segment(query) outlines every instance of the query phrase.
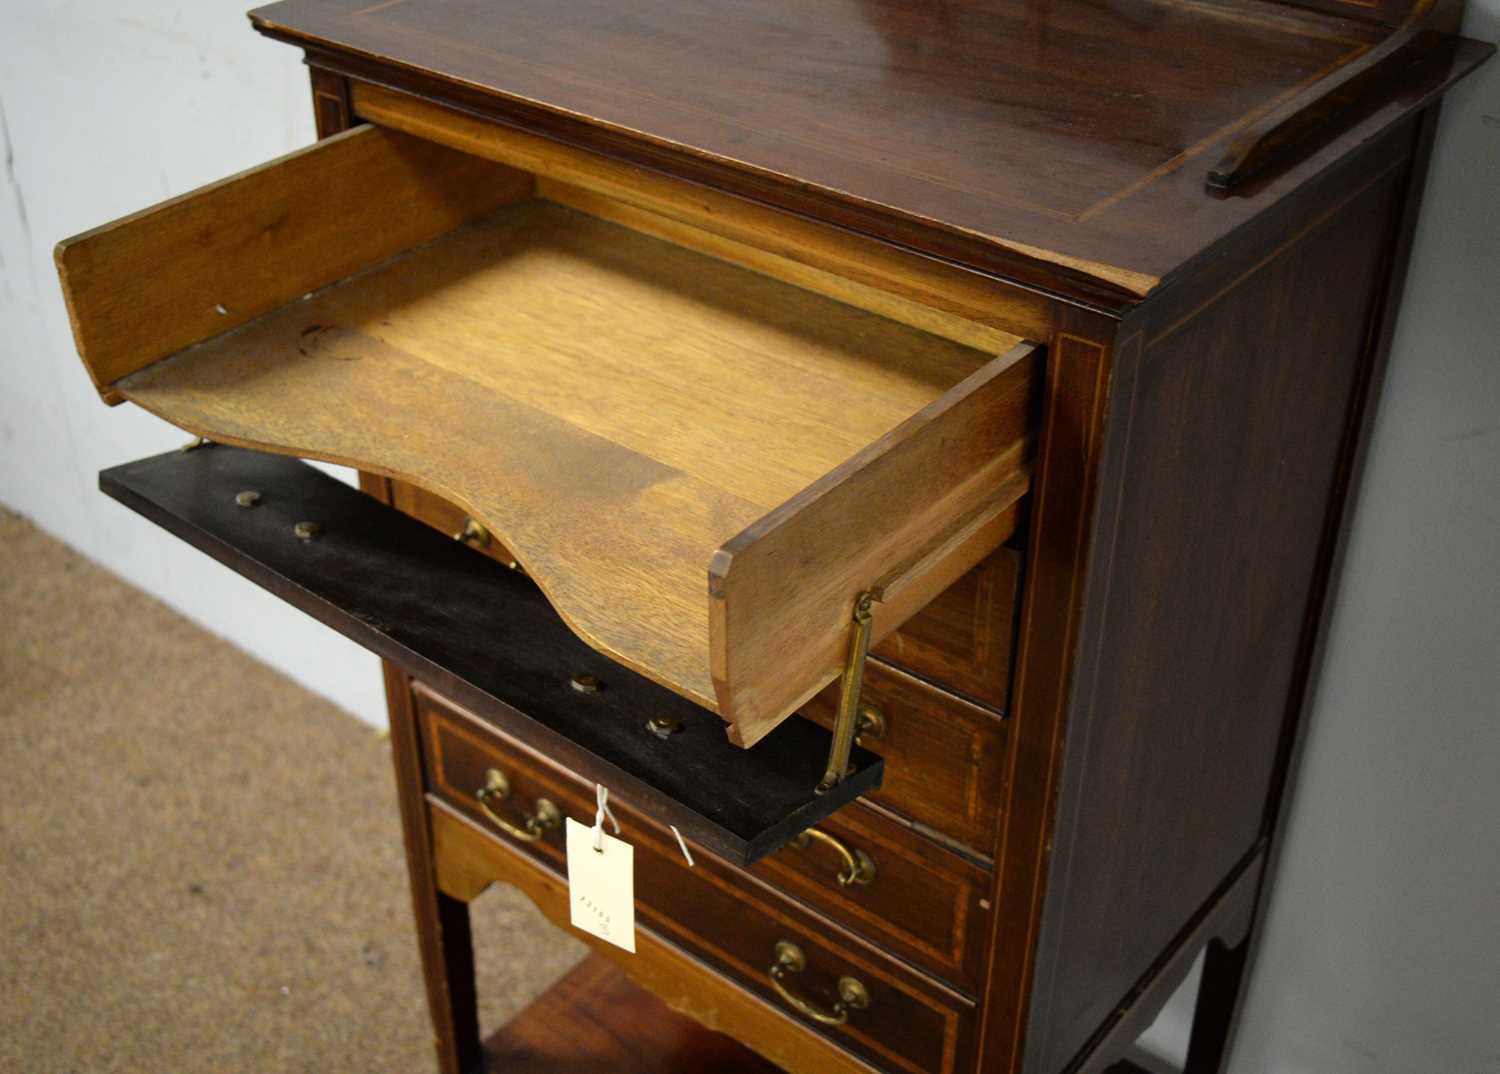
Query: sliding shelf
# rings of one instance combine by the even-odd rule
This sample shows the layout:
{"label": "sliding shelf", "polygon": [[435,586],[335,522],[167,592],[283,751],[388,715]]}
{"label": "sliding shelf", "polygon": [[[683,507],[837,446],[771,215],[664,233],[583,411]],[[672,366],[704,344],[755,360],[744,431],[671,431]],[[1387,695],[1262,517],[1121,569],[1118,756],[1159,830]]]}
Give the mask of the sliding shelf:
{"label": "sliding shelf", "polygon": [[[717,854],[742,864],[756,860],[881,782],[881,759],[856,747],[850,777],[823,796],[813,792],[829,747],[830,733],[806,720],[789,720],[750,752],[727,743],[714,715],[608,660],[575,637],[526,578],[297,460],[216,444],[127,463],[100,474],[101,490],[289,603],[438,689],[483,720],[562,763]],[[652,718],[676,724],[677,731],[661,738],[647,724]],[[577,676],[592,676],[598,689],[582,693],[572,685]],[[316,537],[298,537],[298,524],[315,523]],[[240,506],[239,493],[258,492],[254,507]]]}

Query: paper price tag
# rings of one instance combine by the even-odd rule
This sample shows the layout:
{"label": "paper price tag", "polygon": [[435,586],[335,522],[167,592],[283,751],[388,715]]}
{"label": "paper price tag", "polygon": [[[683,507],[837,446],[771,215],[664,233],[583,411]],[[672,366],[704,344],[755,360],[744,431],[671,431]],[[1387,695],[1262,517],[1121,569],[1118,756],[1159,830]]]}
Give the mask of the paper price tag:
{"label": "paper price tag", "polygon": [[594,828],[566,818],[566,842],[570,896],[570,915],[573,926],[634,953],[636,949],[633,889],[633,846],[607,834],[601,834],[601,850],[595,850]]}

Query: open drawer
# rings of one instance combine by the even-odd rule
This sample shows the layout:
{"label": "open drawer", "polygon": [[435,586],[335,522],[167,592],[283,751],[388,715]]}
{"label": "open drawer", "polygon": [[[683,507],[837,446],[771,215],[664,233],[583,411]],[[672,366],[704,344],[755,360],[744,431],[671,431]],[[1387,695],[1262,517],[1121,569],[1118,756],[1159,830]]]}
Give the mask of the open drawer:
{"label": "open drawer", "polygon": [[[393,131],[364,127],[60,244],[56,256],[81,356],[107,401],[130,400],[193,433],[224,443],[346,464],[409,481],[458,503],[515,553],[566,624],[594,649],[722,717],[734,745],[752,746],[851,664],[851,636],[875,643],[1010,536],[1027,478],[1037,348],[1008,336],[1003,354],[923,330],[541,197],[534,174]],[[861,595],[872,612],[867,631],[854,630]]]}

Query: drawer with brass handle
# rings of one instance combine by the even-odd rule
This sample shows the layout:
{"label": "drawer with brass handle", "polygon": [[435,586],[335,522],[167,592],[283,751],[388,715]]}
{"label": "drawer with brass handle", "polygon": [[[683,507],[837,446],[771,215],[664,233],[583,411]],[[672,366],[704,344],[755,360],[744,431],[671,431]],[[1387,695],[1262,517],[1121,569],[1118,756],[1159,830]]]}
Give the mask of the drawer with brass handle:
{"label": "drawer with brass handle", "polygon": [[[972,850],[981,857],[991,855],[998,826],[1006,736],[1006,722],[996,713],[963,700],[884,663],[872,660],[866,670],[862,694],[862,722],[859,743],[886,760],[883,786],[868,798]],[[830,688],[803,707],[803,715],[831,727],[838,694]]]}
{"label": "drawer with brass handle", "polygon": [[811,828],[776,853],[750,867],[750,872],[929,972],[977,995],[983,971],[982,956],[991,874],[987,869],[938,845],[878,811],[860,808],[845,810]]}
{"label": "drawer with brass handle", "polygon": [[866,1010],[870,1005],[869,991],[857,977],[843,976],[839,978],[836,987],[839,999],[827,1010],[791,991],[788,982],[789,977],[803,973],[807,967],[806,957],[800,946],[788,940],[778,940],[775,946],[775,962],[767,972],[777,993],[786,1004],[805,1016],[823,1025],[838,1026],[846,1024],[852,1010]]}
{"label": "drawer with brass handle", "polygon": [[481,552],[513,569],[524,573],[524,569],[516,558],[486,527],[460,508],[434,493],[408,482],[391,479],[391,504],[400,510],[449,535],[469,547]]}
{"label": "drawer with brass handle", "polygon": [[[705,853],[695,853],[695,865],[689,868],[670,831],[636,813],[627,799],[610,798],[634,854],[638,925],[703,959],[718,972],[757,993],[811,1030],[887,1069],[923,1074],[952,1072],[972,1046],[973,1008],[971,999],[890,955],[907,949],[852,918],[826,916],[790,898],[795,872],[786,868],[739,870]],[[429,798],[435,811],[454,810],[485,830],[498,848],[531,858],[559,875],[566,875],[564,840],[559,828],[538,825],[530,831],[526,818],[540,817],[549,803],[562,815],[591,824],[595,809],[592,787],[419,685],[415,689]],[[787,849],[766,862],[797,854],[799,867],[817,873],[817,885],[830,892],[874,893],[888,878],[899,884],[904,860],[894,855],[879,863],[871,883],[838,884],[841,856],[824,841],[810,837],[807,850]],[[864,829],[839,827],[835,838],[860,841],[878,854],[893,855],[886,843],[875,843]],[[500,797],[489,791],[493,772],[502,773],[509,792]]]}
{"label": "drawer with brass handle", "polygon": [[[842,925],[967,992],[977,995],[991,874],[986,869],[938,845],[872,809],[846,809],[802,833],[786,847],[750,867],[750,874],[837,920]],[[553,794],[534,783],[531,767],[499,764],[493,760],[490,743],[467,713],[419,685],[418,706],[425,718],[431,783],[448,801],[481,819],[512,841],[535,842],[557,826]]]}
{"label": "drawer with brass handle", "polygon": [[862,849],[851,849],[836,837],[816,828],[808,828],[787,845],[799,850],[806,850],[816,841],[833,849],[843,861],[836,878],[839,886],[868,885],[874,880],[876,869],[874,859]]}
{"label": "drawer with brass handle", "polygon": [[509,780],[499,769],[491,768],[486,771],[484,784],[474,790],[474,796],[485,816],[506,835],[523,842],[535,842],[547,832],[562,826],[561,814],[551,800],[544,797],[536,799],[532,811],[524,816],[522,824],[518,826],[497,813],[491,804],[503,801],[509,797]]}

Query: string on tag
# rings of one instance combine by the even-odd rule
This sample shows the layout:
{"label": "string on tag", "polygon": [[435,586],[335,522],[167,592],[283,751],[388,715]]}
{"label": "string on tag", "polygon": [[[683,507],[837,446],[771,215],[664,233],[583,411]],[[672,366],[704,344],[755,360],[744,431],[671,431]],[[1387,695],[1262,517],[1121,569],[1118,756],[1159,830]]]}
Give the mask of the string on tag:
{"label": "string on tag", "polygon": [[680,848],[689,866],[694,868],[695,862],[683,837],[678,829],[675,825],[669,825],[670,829],[676,837]]}
{"label": "string on tag", "polygon": [[596,853],[603,853],[603,824],[606,816],[614,828],[615,835],[619,835],[621,830],[619,823],[608,805],[608,790],[601,784],[596,784],[596,798],[597,806],[595,822],[592,832],[593,838],[593,848]]}

